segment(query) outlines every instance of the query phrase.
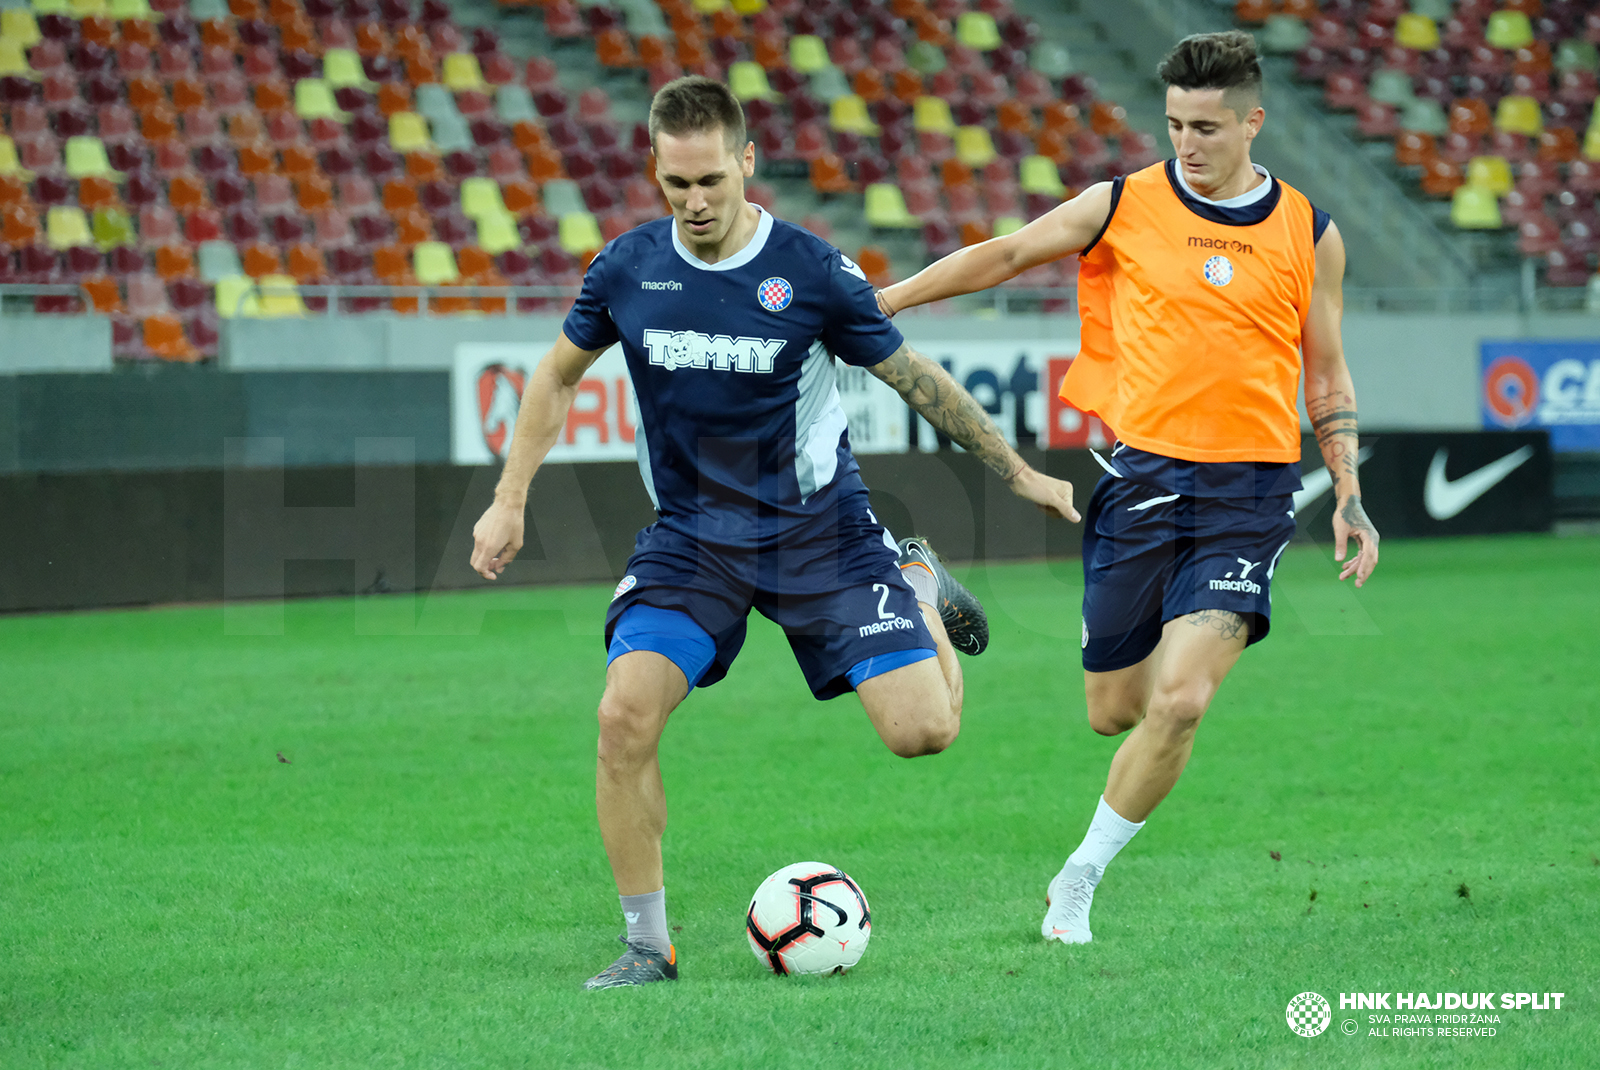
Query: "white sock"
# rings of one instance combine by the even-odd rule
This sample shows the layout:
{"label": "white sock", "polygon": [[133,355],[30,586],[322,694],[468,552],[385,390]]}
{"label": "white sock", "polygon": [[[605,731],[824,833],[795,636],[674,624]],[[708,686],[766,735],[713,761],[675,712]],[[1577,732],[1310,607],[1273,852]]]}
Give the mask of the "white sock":
{"label": "white sock", "polygon": [[652,893],[631,896],[619,895],[627,927],[627,939],[631,942],[639,943],[663,953],[670,951],[671,943],[666,922],[664,887]]}
{"label": "white sock", "polygon": [[1068,858],[1068,863],[1076,866],[1089,865],[1096,867],[1095,881],[1109,863],[1145,824],[1129,822],[1116,813],[1106,802],[1102,795],[1089,829],[1082,843]]}
{"label": "white sock", "polygon": [[919,562],[901,567],[902,575],[911,586],[919,603],[923,603],[935,608],[939,606],[938,581],[931,569]]}

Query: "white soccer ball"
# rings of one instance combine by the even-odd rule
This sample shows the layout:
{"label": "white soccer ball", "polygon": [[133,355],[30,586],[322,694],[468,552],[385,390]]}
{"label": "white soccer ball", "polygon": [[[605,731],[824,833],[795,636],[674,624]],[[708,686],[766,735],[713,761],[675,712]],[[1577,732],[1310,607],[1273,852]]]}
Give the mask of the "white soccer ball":
{"label": "white soccer ball", "polygon": [[757,889],[747,910],[746,929],[752,951],[760,962],[776,974],[840,974],[859,962],[871,937],[871,913],[866,899],[857,882],[836,867],[820,862],[801,862],[784,867],[767,878]]}

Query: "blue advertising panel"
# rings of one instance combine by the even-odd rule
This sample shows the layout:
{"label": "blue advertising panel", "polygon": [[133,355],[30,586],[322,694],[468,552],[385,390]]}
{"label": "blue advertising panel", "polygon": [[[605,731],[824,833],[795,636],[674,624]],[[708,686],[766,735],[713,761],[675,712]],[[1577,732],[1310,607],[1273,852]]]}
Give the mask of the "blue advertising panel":
{"label": "blue advertising panel", "polygon": [[1548,430],[1552,449],[1558,452],[1600,451],[1600,340],[1510,340],[1484,341],[1481,346],[1482,389],[1480,397],[1484,428],[1494,430]]}

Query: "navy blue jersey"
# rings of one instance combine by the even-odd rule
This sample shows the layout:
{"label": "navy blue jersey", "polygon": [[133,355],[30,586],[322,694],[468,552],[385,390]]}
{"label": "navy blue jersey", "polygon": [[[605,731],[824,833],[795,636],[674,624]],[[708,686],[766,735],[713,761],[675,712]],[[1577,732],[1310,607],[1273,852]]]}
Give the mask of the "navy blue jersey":
{"label": "navy blue jersey", "polygon": [[830,524],[840,498],[864,490],[848,441],[846,420],[836,388],[835,358],[860,367],[878,364],[903,345],[903,337],[878,308],[872,287],[855,264],[820,238],[762,212],[758,230],[743,251],[716,264],[706,264],[687,250],[671,217],[644,224],[611,241],[594,259],[563,329],[571,343],[591,351],[621,342],[638,400],[641,421],[636,439],[641,475],[664,524],[705,544],[732,549],[759,549],[807,538],[813,529]]}

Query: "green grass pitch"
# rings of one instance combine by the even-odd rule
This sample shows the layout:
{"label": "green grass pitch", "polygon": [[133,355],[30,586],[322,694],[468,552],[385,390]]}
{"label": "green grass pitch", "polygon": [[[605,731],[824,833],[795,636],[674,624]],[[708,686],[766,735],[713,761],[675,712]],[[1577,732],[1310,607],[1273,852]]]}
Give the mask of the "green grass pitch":
{"label": "green grass pitch", "polygon": [[[288,604],[276,636],[276,606],[205,607],[0,618],[0,1068],[675,1067],[1593,1067],[1600,994],[1600,540],[1530,537],[1384,544],[1380,571],[1361,593],[1337,584],[1325,549],[1294,549],[1279,567],[1273,637],[1244,656],[1201,728],[1194,759],[1177,789],[1109,871],[1096,902],[1093,946],[1044,945],[1037,932],[1045,883],[1083,834],[1115,745],[1086,727],[1078,661],[1078,563],[1016,564],[967,570],[994,623],[991,651],[968,662],[963,736],[942,756],[903,762],[880,745],[854,698],[813,702],[779,632],[759,619],[729,680],[693,695],[669,724],[662,754],[669,794],[668,899],[684,976],[676,985],[586,994],[578,984],[614,956],[621,918],[592,816],[593,710],[602,681],[601,588],[525,589]],[[767,976],[746,947],[741,914],[758,881],[780,865],[812,857],[843,866],[862,883],[875,913],[873,944],[852,975],[798,981]],[[1366,1013],[1339,1012],[1337,992],[1564,991],[1563,1010],[1502,1012],[1492,1038],[1370,1036]],[[1285,1004],[1306,989],[1334,1000],[1333,1029],[1308,1040],[1288,1031]]]}

